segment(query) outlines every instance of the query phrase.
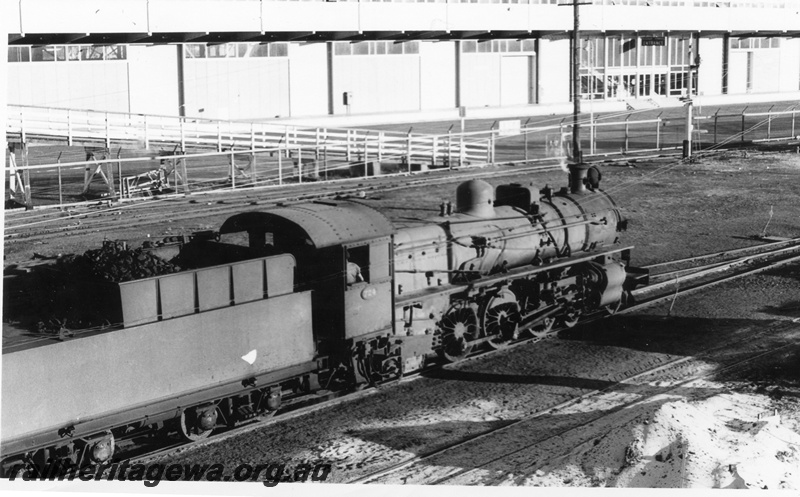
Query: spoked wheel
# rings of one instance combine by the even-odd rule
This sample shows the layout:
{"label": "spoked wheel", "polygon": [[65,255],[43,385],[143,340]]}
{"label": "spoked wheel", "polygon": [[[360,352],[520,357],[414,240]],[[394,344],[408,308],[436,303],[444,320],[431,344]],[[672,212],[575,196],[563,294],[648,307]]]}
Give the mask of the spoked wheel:
{"label": "spoked wheel", "polygon": [[518,337],[518,332],[519,324],[521,320],[520,309],[513,292],[507,290],[503,290],[493,297],[487,306],[484,315],[484,329],[487,336],[492,338],[487,342],[492,348],[497,349],[505,347]]}
{"label": "spoked wheel", "polygon": [[393,356],[382,360],[374,365],[373,372],[371,380],[373,384],[377,384],[398,379],[402,376],[402,368],[400,356]]}
{"label": "spoked wheel", "polygon": [[217,417],[216,405],[202,408],[191,408],[182,411],[180,419],[180,430],[183,437],[190,441],[196,441],[208,438],[216,425]]}
{"label": "spoked wheel", "polygon": [[476,313],[472,308],[465,306],[452,307],[445,315],[440,322],[440,326],[442,338],[442,350],[445,357],[450,361],[454,362],[462,359],[468,355],[472,349],[470,342],[476,339],[478,335],[478,321]]}
{"label": "spoked wheel", "polygon": [[559,318],[561,322],[566,328],[573,328],[578,324],[580,316],[579,312],[573,311],[569,311]]}
{"label": "spoked wheel", "polygon": [[34,465],[28,462],[24,462],[20,461],[20,462],[11,466],[11,470],[7,473],[5,473],[4,478],[8,478],[14,480],[21,480],[25,478],[34,478],[40,475],[35,474]]}
{"label": "spoked wheel", "polygon": [[529,328],[529,332],[534,336],[540,338],[547,336],[552,329],[555,323],[555,318],[551,317],[546,317],[541,320]]}

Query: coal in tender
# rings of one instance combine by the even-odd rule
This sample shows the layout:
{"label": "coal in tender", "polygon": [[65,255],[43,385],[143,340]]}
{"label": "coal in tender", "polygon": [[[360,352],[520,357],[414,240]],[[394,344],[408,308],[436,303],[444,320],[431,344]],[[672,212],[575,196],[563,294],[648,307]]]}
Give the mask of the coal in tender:
{"label": "coal in tender", "polygon": [[167,261],[143,248],[130,249],[126,243],[119,241],[106,241],[100,249],[88,250],[81,256],[71,256],[60,260],[61,266],[73,275],[100,279],[117,283],[173,273],[180,271],[180,267]]}

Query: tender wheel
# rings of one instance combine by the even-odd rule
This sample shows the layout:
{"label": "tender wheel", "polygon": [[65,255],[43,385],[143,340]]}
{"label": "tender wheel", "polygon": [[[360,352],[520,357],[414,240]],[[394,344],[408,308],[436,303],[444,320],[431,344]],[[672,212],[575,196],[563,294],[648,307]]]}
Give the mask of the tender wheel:
{"label": "tender wheel", "polygon": [[534,336],[540,338],[546,337],[550,332],[552,330],[555,323],[555,318],[551,317],[545,317],[540,321],[535,324],[529,328],[529,332]]}
{"label": "tender wheel", "polygon": [[454,362],[462,359],[468,355],[472,349],[470,342],[476,339],[478,335],[478,321],[476,313],[472,308],[464,306],[459,306],[453,308],[447,312],[440,322],[440,326],[442,337],[442,351],[445,357],[450,361]]}
{"label": "tender wheel", "polygon": [[7,478],[17,480],[21,480],[25,478],[34,478],[37,476],[32,465],[21,460],[18,460],[9,466],[2,474],[2,478]]}
{"label": "tender wheel", "polygon": [[110,431],[105,433],[106,434],[99,439],[92,442],[89,448],[91,452],[89,453],[91,461],[97,464],[101,464],[111,460],[115,451],[115,439],[112,433]]}
{"label": "tender wheel", "polygon": [[208,438],[216,425],[217,417],[216,406],[213,406],[193,408],[184,410],[181,414],[180,421],[180,427],[181,433],[187,440],[194,441],[202,440]]}
{"label": "tender wheel", "polygon": [[520,309],[515,296],[510,290],[503,290],[491,299],[484,314],[484,330],[487,336],[491,337],[488,343],[492,348],[497,349],[505,347],[518,337],[518,332],[519,324],[521,320]]}

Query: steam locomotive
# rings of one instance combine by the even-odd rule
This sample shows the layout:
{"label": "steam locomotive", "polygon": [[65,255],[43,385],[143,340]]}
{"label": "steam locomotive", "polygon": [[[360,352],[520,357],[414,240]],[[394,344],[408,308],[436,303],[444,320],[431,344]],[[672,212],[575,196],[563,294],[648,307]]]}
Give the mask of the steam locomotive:
{"label": "steam locomotive", "polygon": [[597,177],[578,164],[570,172],[570,186],[559,191],[507,183],[496,188],[481,180],[470,180],[457,187],[455,205],[443,204],[439,215],[411,227],[395,228],[381,212],[355,200],[318,201],[237,214],[227,219],[216,232],[200,232],[183,242],[151,248],[163,259],[179,261],[181,272],[115,283],[77,283],[68,290],[104,313],[108,326],[72,332],[72,336],[4,338],[2,393],[2,471],[7,475],[22,464],[42,465],[54,459],[80,465],[110,462],[118,444],[138,434],[170,429],[193,441],[207,437],[217,427],[231,426],[278,411],[312,395],[394,380],[434,361],[457,361],[484,347],[504,348],[525,334],[546,335],[555,327],[572,326],[588,315],[613,312],[625,305],[632,289],[648,279],[645,271],[629,266],[631,247],[620,246],[618,234],[627,227],[611,197],[599,189]]}

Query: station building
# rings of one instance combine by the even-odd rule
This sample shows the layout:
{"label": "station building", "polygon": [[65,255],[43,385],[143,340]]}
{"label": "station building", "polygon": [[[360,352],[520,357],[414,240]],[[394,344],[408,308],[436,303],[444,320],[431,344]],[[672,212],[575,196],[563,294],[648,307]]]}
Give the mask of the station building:
{"label": "station building", "polygon": [[[429,111],[464,108],[501,108],[566,103],[570,101],[572,8],[563,0],[302,1],[256,0],[138,0],[58,2],[51,0],[21,0],[8,19],[8,104],[241,120]],[[656,102],[686,96],[692,64],[694,93],[707,96],[777,94],[796,99],[800,92],[800,2],[788,0],[594,0],[581,7],[580,77],[582,98],[600,101]],[[44,20],[36,14],[46,8],[50,13]]]}

